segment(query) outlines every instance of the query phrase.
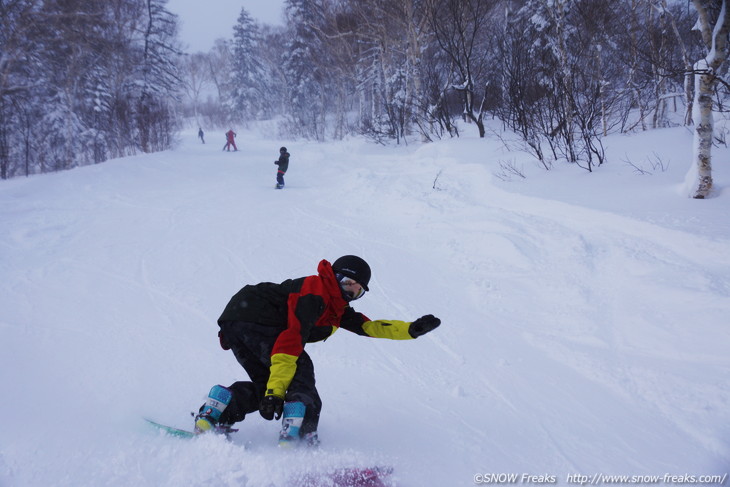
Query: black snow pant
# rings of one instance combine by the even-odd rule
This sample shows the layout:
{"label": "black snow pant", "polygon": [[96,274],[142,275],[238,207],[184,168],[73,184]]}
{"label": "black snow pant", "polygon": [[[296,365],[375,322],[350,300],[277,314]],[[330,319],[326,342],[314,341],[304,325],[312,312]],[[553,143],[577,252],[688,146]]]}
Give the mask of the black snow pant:
{"label": "black snow pant", "polygon": [[[280,330],[265,325],[243,322],[227,322],[221,324],[221,341],[229,346],[240,364],[248,374],[250,381],[238,381],[229,386],[232,393],[232,400],[222,414],[219,422],[227,424],[242,421],[248,413],[258,411],[261,400],[263,399],[270,373],[271,362],[270,358],[273,347]],[[297,361],[296,373],[286,393],[285,401],[301,401],[306,405],[305,417],[300,430],[300,436],[317,430],[322,403],[316,388],[313,362],[306,352],[302,352]]]}

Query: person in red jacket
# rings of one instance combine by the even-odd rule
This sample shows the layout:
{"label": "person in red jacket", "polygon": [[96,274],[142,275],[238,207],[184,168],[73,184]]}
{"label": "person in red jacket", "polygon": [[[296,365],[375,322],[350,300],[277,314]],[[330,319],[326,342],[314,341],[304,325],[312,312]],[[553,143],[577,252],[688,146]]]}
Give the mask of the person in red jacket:
{"label": "person in red jacket", "polygon": [[236,152],[238,150],[236,145],[235,142],[235,138],[237,134],[231,129],[224,135],[226,135],[226,139],[227,141],[223,149],[224,150],[230,151],[231,144]]}
{"label": "person in red jacket", "polygon": [[431,331],[440,325],[440,320],[432,315],[425,315],[412,322],[389,320],[371,320],[351,307],[349,303],[362,297],[368,289],[371,273],[370,266],[361,258],[350,254],[337,259],[333,264],[323,259],[318,266],[318,274],[277,283],[265,282],[244,287],[232,297],[218,320],[220,342],[223,349],[230,350],[249,376],[250,381],[238,381],[227,387],[215,385],[195,419],[196,434],[212,431],[227,433],[233,424],[243,420],[247,414],[257,411],[267,420],[284,418],[279,440],[282,446],[303,442],[311,447],[319,444],[317,430],[322,402],[315,385],[314,367],[311,359],[304,349],[306,344],[325,340],[341,327],[362,336],[400,340],[414,339]]}

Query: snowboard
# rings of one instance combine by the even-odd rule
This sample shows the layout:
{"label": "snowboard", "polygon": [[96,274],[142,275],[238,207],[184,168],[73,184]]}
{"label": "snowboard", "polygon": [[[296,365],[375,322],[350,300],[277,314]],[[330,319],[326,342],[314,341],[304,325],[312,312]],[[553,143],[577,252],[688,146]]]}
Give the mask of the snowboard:
{"label": "snowboard", "polygon": [[[146,422],[172,436],[183,438],[193,438],[199,435],[191,431],[178,428],[159,423],[148,418],[144,418]],[[225,432],[219,433],[222,434],[228,438],[230,434],[234,433],[238,431],[237,429],[229,429]]]}
{"label": "snowboard", "polygon": [[197,436],[194,432],[173,427],[159,423],[147,418],[144,418],[149,424],[161,430],[170,435],[183,438],[193,438]]}

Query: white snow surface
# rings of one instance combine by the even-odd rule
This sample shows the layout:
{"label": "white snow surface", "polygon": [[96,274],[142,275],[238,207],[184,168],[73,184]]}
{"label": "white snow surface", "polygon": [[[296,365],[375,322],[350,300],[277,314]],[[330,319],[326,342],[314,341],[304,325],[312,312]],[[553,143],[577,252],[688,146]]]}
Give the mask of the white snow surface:
{"label": "white snow surface", "polygon": [[[715,196],[704,201],[683,197],[683,180],[691,161],[692,135],[685,127],[607,138],[608,162],[591,173],[569,164],[543,171],[524,152],[506,152],[495,138],[470,137],[386,148],[360,139],[325,143],[280,140],[259,130],[238,130],[238,152],[222,152],[223,135],[208,131],[206,146],[197,141],[196,129],[182,133],[178,149],[126,158],[66,172],[0,181],[0,486],[293,486],[292,476],[350,466],[391,465],[393,486],[452,487],[476,485],[488,474],[534,475],[563,486],[577,475],[726,475],[730,468],[730,176],[727,147],[714,148]],[[219,349],[216,320],[231,296],[246,284],[313,275],[321,258],[332,261],[343,254],[361,255],[374,269],[369,292],[353,306],[371,318],[411,320],[429,312],[443,319],[441,328],[414,341],[364,339],[341,329],[324,343],[308,344],[324,405],[319,430],[323,446],[317,451],[282,451],[275,447],[279,425],[250,414],[230,440],[208,436],[188,441],[166,436],[143,422],[143,416],[187,429],[211,386],[246,379],[231,352]],[[275,159],[282,144],[292,153],[284,191],[275,190]],[[494,176],[509,161],[528,177],[504,181]],[[628,160],[652,173],[638,174]]]}

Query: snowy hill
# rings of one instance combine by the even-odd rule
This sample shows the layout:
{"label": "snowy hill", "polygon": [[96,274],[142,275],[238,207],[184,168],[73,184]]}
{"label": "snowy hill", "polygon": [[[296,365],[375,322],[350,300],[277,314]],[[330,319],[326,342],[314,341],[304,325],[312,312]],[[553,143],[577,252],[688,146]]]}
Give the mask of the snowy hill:
{"label": "snowy hill", "polygon": [[[398,487],[470,486],[490,474],[533,474],[566,486],[570,475],[725,475],[730,469],[730,209],[728,149],[715,149],[716,198],[698,202],[679,195],[691,152],[691,133],[680,128],[608,140],[609,162],[594,175],[570,166],[541,171],[523,153],[505,153],[497,142],[467,138],[387,148],[355,141],[321,144],[275,140],[239,130],[239,152],[220,152],[223,141],[201,145],[190,131],[175,151],[128,158],[66,172],[0,182],[0,392],[0,486],[288,486],[292,472],[323,470],[349,465],[393,465]],[[160,435],[142,421],[143,415],[186,428],[211,385],[243,379],[244,373],[231,354],[218,348],[216,319],[231,296],[245,284],[314,274],[319,260],[351,253],[364,257],[374,270],[369,293],[354,306],[372,318],[412,319],[431,312],[444,322],[434,333],[410,342],[365,339],[341,330],[325,343],[309,345],[324,406],[319,432],[324,445],[317,453],[279,451],[275,446],[278,425],[251,415],[229,442],[212,436],[186,441]],[[274,191],[275,160],[282,143],[292,154],[286,190]],[[494,177],[501,161],[513,161],[528,177],[505,183]],[[648,168],[658,157],[665,169],[641,176],[625,160]]]}

